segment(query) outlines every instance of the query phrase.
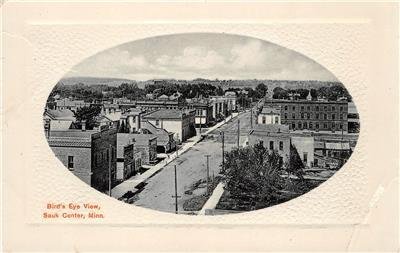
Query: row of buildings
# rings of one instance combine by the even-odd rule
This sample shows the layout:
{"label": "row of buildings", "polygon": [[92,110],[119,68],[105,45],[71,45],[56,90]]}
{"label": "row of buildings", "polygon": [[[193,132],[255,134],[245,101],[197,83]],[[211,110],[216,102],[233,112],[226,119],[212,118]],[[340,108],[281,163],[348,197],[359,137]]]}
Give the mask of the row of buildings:
{"label": "row of buildings", "polygon": [[318,167],[338,169],[350,156],[353,150],[358,137],[357,133],[359,129],[358,114],[354,104],[343,100],[335,101],[309,100],[288,100],[270,99],[265,101],[261,105],[258,112],[256,124],[248,134],[248,144],[252,146],[260,142],[265,148],[272,150],[276,150],[284,161],[289,161],[290,156],[293,151],[292,146],[296,150],[305,167]]}
{"label": "row of buildings", "polygon": [[[107,192],[110,182],[112,187],[141,171],[147,166],[151,166],[158,162],[158,154],[162,153],[166,154],[175,150],[179,144],[196,135],[196,126],[208,126],[218,119],[222,119],[232,112],[236,110],[236,97],[232,94],[226,94],[226,96],[214,97],[207,99],[190,99],[182,103],[177,100],[173,101],[166,100],[130,101],[126,99],[114,99],[113,102],[87,103],[83,101],[66,98],[54,100],[53,107],[47,107],[44,113],[44,126],[47,140],[52,150],[58,159],[74,174],[83,181],[101,192]],[[78,108],[99,106],[101,110],[99,115],[95,117],[95,125],[94,129],[88,129],[86,121],[77,121],[75,117]]]}
{"label": "row of buildings", "polygon": [[178,110],[191,109],[195,109],[195,121],[196,125],[207,126],[226,117],[226,116],[238,110],[236,92],[228,91],[222,96],[211,96],[207,98],[177,99],[169,99],[168,97],[161,96],[157,99],[139,100],[132,101],[125,98],[115,98],[111,101],[104,101],[89,103],[85,102],[82,100],[75,100],[71,98],[59,98],[47,103],[46,108],[56,110],[63,110],[67,109],[76,112],[78,108],[92,106],[98,106],[102,108],[102,113],[108,114],[119,110],[123,112],[130,110],[132,108],[136,108],[145,111],[150,111],[162,109],[173,109]]}

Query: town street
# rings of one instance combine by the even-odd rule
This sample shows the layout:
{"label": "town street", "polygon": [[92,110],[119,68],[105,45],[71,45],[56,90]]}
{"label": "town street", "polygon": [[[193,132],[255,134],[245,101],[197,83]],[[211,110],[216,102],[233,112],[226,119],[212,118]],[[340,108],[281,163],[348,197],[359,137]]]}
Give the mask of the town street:
{"label": "town street", "polygon": [[[237,119],[241,120],[241,132],[248,131],[250,121],[250,112],[244,112],[237,117],[210,133],[209,137],[198,143],[166,166],[158,173],[146,181],[147,184],[141,192],[136,195],[135,205],[161,211],[171,212],[175,212],[174,186],[174,166],[177,165],[177,186],[179,199],[178,200],[178,208],[179,212],[183,212],[183,204],[186,200],[204,193],[206,189],[202,188],[196,190],[191,194],[185,194],[185,191],[189,190],[195,182],[202,179],[205,180],[207,175],[206,168],[206,159],[205,155],[210,155],[209,162],[210,176],[218,174],[222,160],[222,146],[219,136],[220,129],[229,132],[226,136],[226,140],[235,140],[236,132],[232,131],[237,128]],[[236,142],[229,141],[225,143],[225,152],[236,146]]]}

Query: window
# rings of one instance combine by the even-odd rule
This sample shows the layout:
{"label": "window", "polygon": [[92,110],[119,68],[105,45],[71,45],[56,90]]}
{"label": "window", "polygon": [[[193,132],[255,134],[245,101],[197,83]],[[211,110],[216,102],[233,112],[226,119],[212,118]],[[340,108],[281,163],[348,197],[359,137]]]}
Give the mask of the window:
{"label": "window", "polygon": [[299,122],[298,124],[298,128],[301,129],[302,128],[302,124]]}
{"label": "window", "polygon": [[324,111],[327,111],[327,106],[324,106]]}
{"label": "window", "polygon": [[335,120],[335,114],[332,114],[332,120]]}
{"label": "window", "polygon": [[343,125],[342,122],[339,126],[341,130],[343,129]]}
{"label": "window", "polygon": [[335,106],[332,106],[332,111],[335,111]]}
{"label": "window", "polygon": [[284,116],[285,119],[287,119],[287,113],[285,113]]}
{"label": "window", "polygon": [[283,150],[283,141],[280,141],[279,144],[279,150]]}
{"label": "window", "polygon": [[319,129],[319,123],[316,123],[316,129]]}
{"label": "window", "polygon": [[304,110],[304,106],[301,106],[301,110],[303,111]]}
{"label": "window", "polygon": [[291,129],[295,129],[295,123],[292,123],[291,127],[293,128]]}
{"label": "window", "polygon": [[344,111],[343,110],[343,106],[340,106],[340,112]]}
{"label": "window", "polygon": [[307,126],[307,122],[304,122],[303,125],[303,126],[306,130]]}
{"label": "window", "polygon": [[266,117],[264,116],[262,116],[262,124],[266,124]]}
{"label": "window", "polygon": [[313,125],[313,123],[311,121],[309,124],[309,128],[312,129]]}
{"label": "window", "polygon": [[319,114],[317,112],[315,116],[316,116],[316,119],[319,119]]}
{"label": "window", "polygon": [[324,129],[327,129],[328,128],[327,123],[324,123],[323,127],[324,125]]}
{"label": "window", "polygon": [[264,144],[263,140],[259,140],[259,143],[262,147]]}
{"label": "window", "polygon": [[68,156],[68,168],[69,170],[73,170],[74,168],[74,157],[72,156]]}
{"label": "window", "polygon": [[301,113],[301,119],[304,119],[304,113]]}
{"label": "window", "polygon": [[339,115],[341,120],[343,119],[343,114],[341,114]]}
{"label": "window", "polygon": [[324,114],[324,118],[326,121],[327,117],[327,114]]}
{"label": "window", "polygon": [[288,106],[286,106],[285,105],[284,110],[288,110]]}
{"label": "window", "polygon": [[274,149],[274,142],[272,141],[270,141],[269,145],[269,149],[272,150]]}
{"label": "window", "polygon": [[160,121],[157,119],[155,123],[157,127],[158,126],[160,125]]}
{"label": "window", "polygon": [[295,110],[295,106],[292,106],[292,110]]}
{"label": "window", "polygon": [[316,111],[319,111],[319,106],[316,106]]}
{"label": "window", "polygon": [[307,163],[307,160],[308,156],[307,158],[308,154],[309,153],[305,152],[303,154],[303,162],[306,163]]}
{"label": "window", "polygon": [[295,119],[295,113],[292,113],[292,119]]}
{"label": "window", "polygon": [[310,119],[310,113],[307,113],[307,119]]}
{"label": "window", "polygon": [[309,111],[310,110],[310,106],[307,106],[307,110]]}
{"label": "window", "polygon": [[277,117],[275,117],[275,124],[278,124],[279,122],[279,118]]}

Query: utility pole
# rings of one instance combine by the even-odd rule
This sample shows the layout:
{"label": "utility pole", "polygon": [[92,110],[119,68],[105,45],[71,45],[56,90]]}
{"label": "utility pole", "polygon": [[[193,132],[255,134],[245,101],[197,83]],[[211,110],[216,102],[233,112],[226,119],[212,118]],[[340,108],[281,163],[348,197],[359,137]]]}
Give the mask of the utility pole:
{"label": "utility pole", "polygon": [[175,198],[175,213],[178,214],[178,198],[182,197],[180,196],[178,196],[177,189],[177,174],[176,165],[174,165],[174,173],[175,189],[175,195],[171,196],[174,198]]}
{"label": "utility pole", "polygon": [[251,114],[250,116],[250,120],[251,130],[253,127],[253,110],[252,106],[250,110]]}
{"label": "utility pole", "polygon": [[112,146],[110,143],[109,147],[109,151],[108,168],[108,186],[109,196],[111,196],[112,184],[111,179],[112,181],[111,173],[111,169],[112,161],[111,163],[112,151]]}
{"label": "utility pole", "polygon": [[207,161],[206,162],[206,167],[207,175],[206,173],[207,177],[207,195],[209,192],[209,176],[210,178],[209,173],[209,157],[212,155],[205,155]]}
{"label": "utility pole", "polygon": [[224,167],[224,147],[225,149],[224,144],[224,132],[221,132],[222,138],[222,167]]}
{"label": "utility pole", "polygon": [[200,137],[201,137],[202,123],[202,116],[203,112],[201,108],[200,121]]}
{"label": "utility pole", "polygon": [[239,148],[240,144],[240,120],[238,120],[237,123],[237,148]]}

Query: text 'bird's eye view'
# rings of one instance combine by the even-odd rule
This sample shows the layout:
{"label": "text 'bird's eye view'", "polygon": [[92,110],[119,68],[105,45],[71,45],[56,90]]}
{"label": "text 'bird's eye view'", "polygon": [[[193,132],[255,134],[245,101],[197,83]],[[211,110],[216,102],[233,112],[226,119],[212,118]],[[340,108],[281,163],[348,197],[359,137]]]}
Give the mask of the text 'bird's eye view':
{"label": "text 'bird's eye view'", "polygon": [[356,146],[360,129],[358,112],[352,97],[342,83],[328,70],[313,60],[297,52],[270,42],[246,36],[212,33],[189,33],[153,37],[129,42],[100,52],[76,65],[60,79],[48,97],[43,114],[43,120],[45,137],[53,153],[72,174],[94,189],[128,204],[164,212],[193,215],[214,215],[239,213],[274,206],[305,194],[330,178],[348,161]]}

